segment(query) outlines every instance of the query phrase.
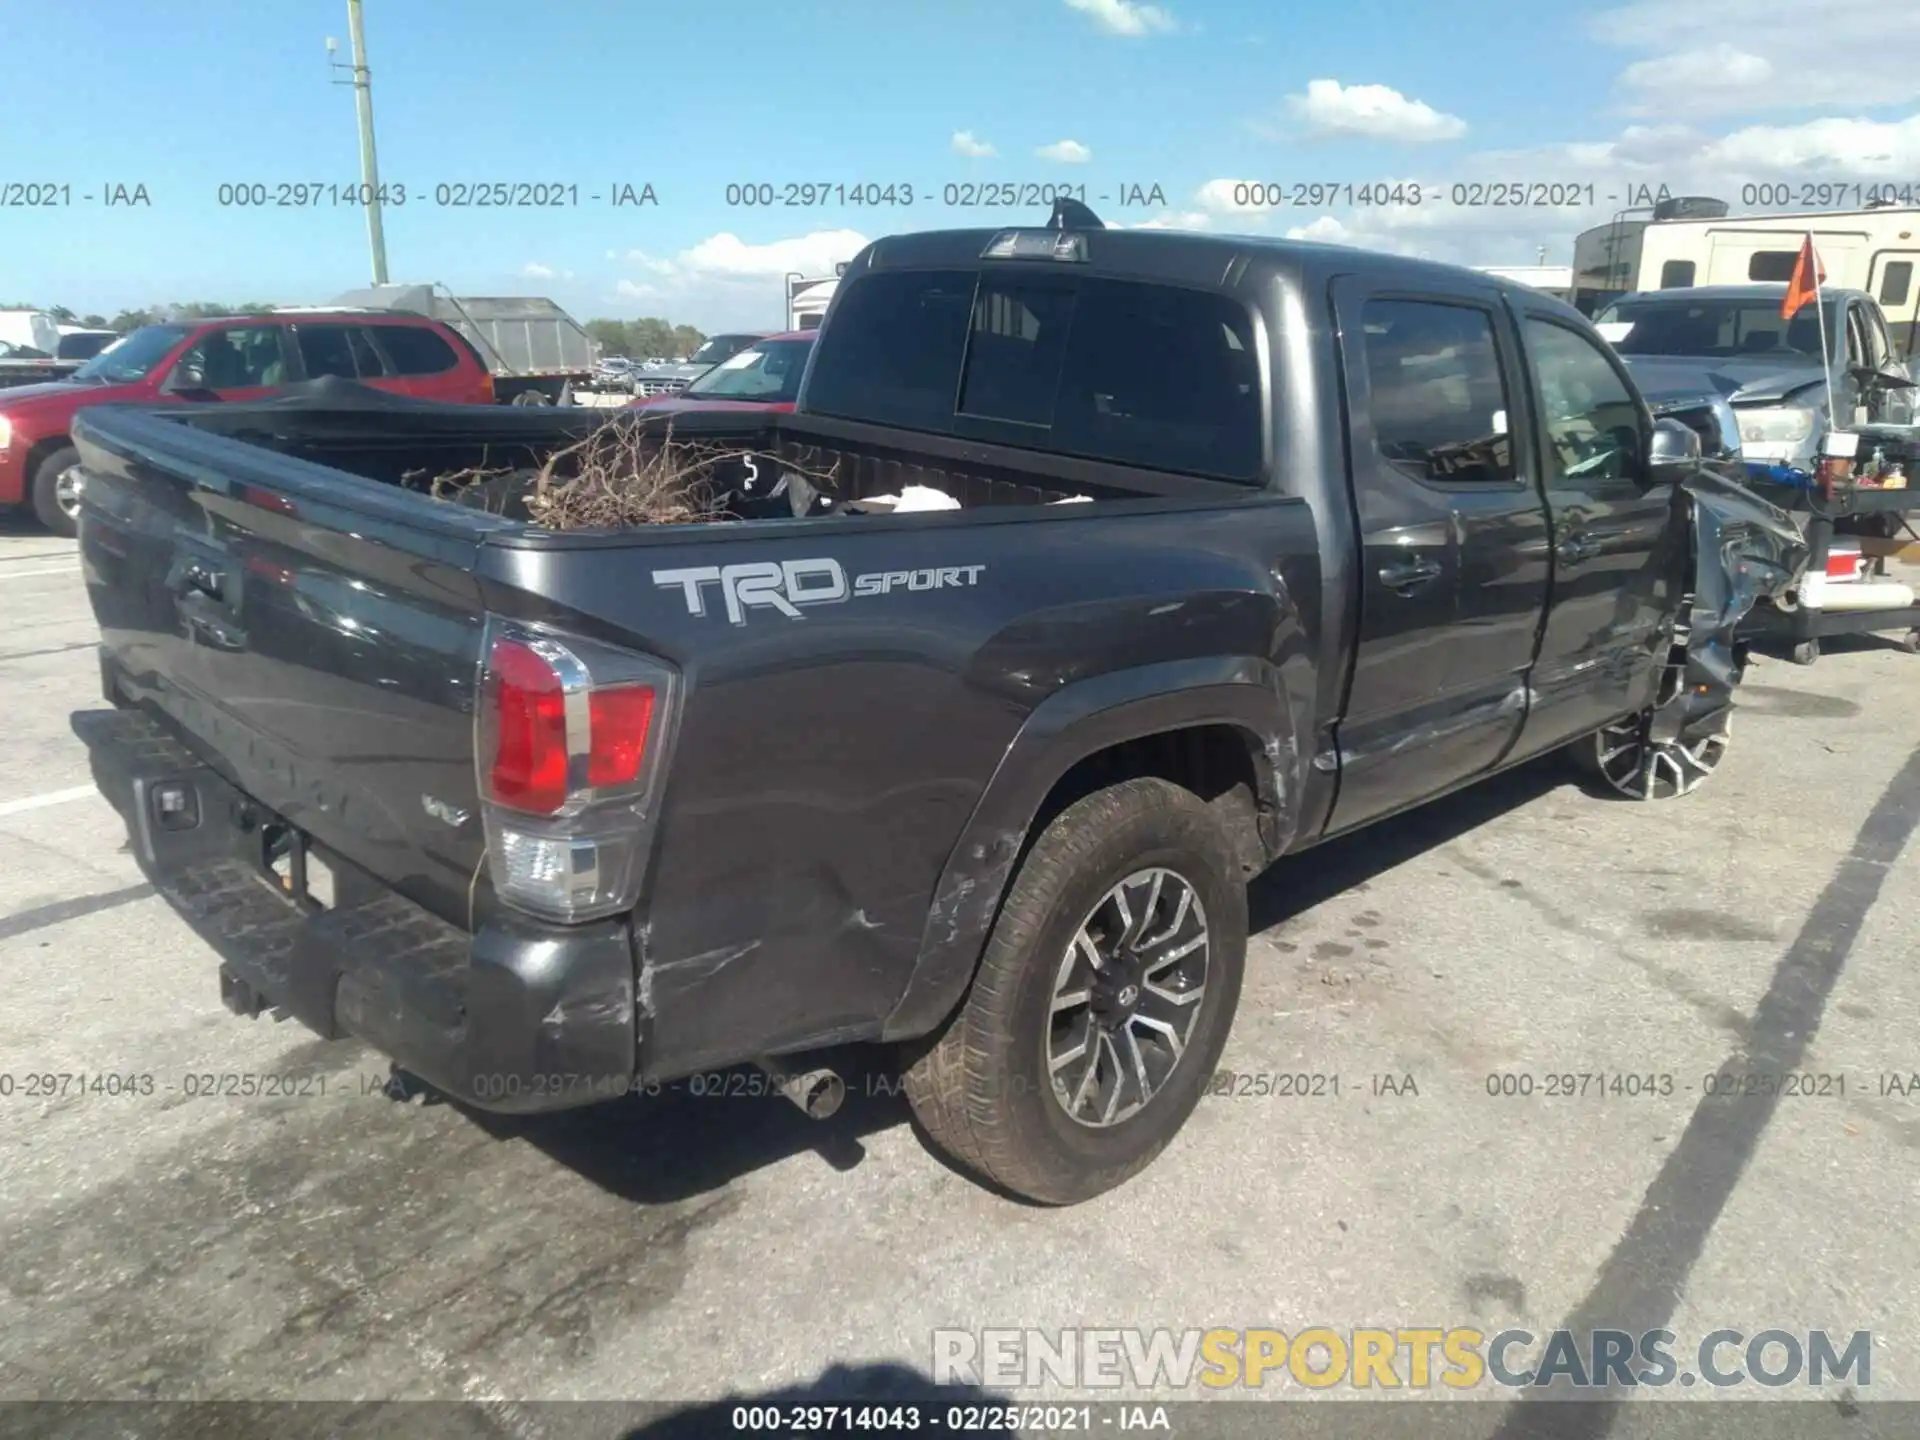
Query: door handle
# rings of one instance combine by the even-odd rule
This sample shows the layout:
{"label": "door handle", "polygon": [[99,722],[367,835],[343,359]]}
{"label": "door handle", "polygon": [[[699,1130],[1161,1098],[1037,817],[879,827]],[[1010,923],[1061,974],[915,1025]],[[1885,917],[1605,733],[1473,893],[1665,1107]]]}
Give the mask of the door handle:
{"label": "door handle", "polygon": [[1378,572],[1378,578],[1383,585],[1399,594],[1407,594],[1426,585],[1439,578],[1443,572],[1443,566],[1429,558],[1421,557],[1381,568]]}
{"label": "door handle", "polygon": [[224,573],[215,567],[196,559],[185,562],[173,578],[173,588],[177,596],[184,598],[196,593],[218,601],[223,599]]}
{"label": "door handle", "polygon": [[1597,547],[1591,539],[1583,534],[1576,533],[1563,538],[1555,549],[1561,559],[1570,563],[1575,563],[1591,558],[1597,552]]}

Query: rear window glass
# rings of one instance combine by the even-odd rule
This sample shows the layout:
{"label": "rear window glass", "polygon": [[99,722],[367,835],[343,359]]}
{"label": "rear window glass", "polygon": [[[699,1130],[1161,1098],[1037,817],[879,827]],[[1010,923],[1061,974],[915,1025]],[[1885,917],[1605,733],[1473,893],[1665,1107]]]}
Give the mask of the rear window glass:
{"label": "rear window glass", "polygon": [[1795,250],[1755,252],[1750,258],[1748,266],[1748,279],[1757,282],[1782,282],[1791,280],[1797,263],[1799,252]]}
{"label": "rear window glass", "polygon": [[383,325],[376,328],[378,342],[393,363],[394,373],[401,375],[420,375],[439,374],[455,368],[459,359],[450,345],[435,332],[420,326]]}
{"label": "rear window glass", "polygon": [[842,292],[834,322],[824,330],[805,403],[809,411],[950,432],[1130,465],[1238,481],[1258,479],[1263,449],[1262,407],[1253,320],[1247,310],[1226,296],[1145,283],[1010,271],[885,272],[863,278]]}
{"label": "rear window glass", "polygon": [[972,271],[884,272],[864,277],[841,293],[834,323],[823,328],[805,399],[807,408],[829,414],[912,427],[945,429],[954,412],[961,360],[970,322],[976,277]]}

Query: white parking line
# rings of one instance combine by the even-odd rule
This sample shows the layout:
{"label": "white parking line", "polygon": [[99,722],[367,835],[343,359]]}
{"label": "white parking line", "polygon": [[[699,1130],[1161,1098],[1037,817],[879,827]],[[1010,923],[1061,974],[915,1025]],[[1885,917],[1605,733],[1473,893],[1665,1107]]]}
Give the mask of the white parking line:
{"label": "white parking line", "polygon": [[44,575],[78,573],[80,565],[72,565],[48,567],[8,572],[0,572],[0,581],[10,580]]}
{"label": "white parking line", "polygon": [[96,794],[96,789],[92,784],[0,803],[0,817],[69,802]]}

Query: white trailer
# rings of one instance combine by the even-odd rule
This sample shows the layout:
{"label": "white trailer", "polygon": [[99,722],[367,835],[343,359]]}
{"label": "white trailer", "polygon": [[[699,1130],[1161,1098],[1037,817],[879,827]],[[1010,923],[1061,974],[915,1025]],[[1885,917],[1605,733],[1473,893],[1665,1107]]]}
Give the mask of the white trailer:
{"label": "white trailer", "polygon": [[1874,296],[1885,313],[1898,354],[1920,353],[1914,334],[1920,314],[1920,207],[1884,206],[1860,210],[1733,216],[1706,219],[1653,221],[1642,230],[1636,288],[1642,291],[1699,285],[1789,281],[1804,238],[1811,234],[1828,286],[1863,290]]}
{"label": "white trailer", "polygon": [[837,264],[834,276],[808,277],[798,273],[789,273],[786,277],[787,308],[786,329],[792,331],[817,329],[821,324],[847,263]]}

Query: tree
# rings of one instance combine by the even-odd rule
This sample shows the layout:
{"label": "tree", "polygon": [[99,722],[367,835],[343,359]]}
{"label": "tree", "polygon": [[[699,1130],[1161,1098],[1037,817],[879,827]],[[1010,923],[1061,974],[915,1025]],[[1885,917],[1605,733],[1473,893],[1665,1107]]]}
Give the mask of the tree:
{"label": "tree", "polygon": [[109,323],[109,328],[123,334],[147,325],[157,323],[158,317],[151,309],[123,309]]}
{"label": "tree", "polygon": [[46,312],[56,323],[65,324],[72,324],[77,323],[75,313],[66,307],[62,306],[52,306]]}
{"label": "tree", "polygon": [[110,328],[106,317],[97,313],[89,313],[81,318],[79,323],[86,328],[95,329],[105,329]]}
{"label": "tree", "polygon": [[691,326],[677,325],[659,317],[644,317],[636,320],[597,319],[586,322],[585,328],[607,354],[628,356],[641,359],[690,354],[705,338],[700,331]]}
{"label": "tree", "polygon": [[626,326],[625,322],[611,319],[599,319],[588,321],[584,327],[604,355],[629,355]]}

